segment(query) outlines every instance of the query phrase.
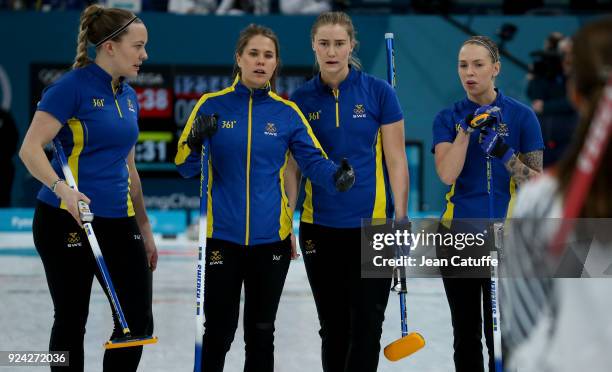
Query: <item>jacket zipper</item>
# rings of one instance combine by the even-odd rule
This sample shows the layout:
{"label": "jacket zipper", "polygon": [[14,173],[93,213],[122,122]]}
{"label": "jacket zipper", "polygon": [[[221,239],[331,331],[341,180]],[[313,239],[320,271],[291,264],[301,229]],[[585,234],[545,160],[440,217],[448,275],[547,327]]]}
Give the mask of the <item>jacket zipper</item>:
{"label": "jacket zipper", "polygon": [[115,103],[119,114],[120,118],[123,118],[122,112],[119,105],[116,94],[116,90],[112,84],[112,82],[111,81],[111,86]]}
{"label": "jacket zipper", "polygon": [[339,127],[339,89],[333,89],[332,92],[335,98],[335,105],[336,123],[336,127]]}
{"label": "jacket zipper", "polygon": [[249,245],[250,213],[250,168],[251,154],[252,120],[252,91],[249,98],[248,117],[247,147],[246,181],[246,222],[245,241],[245,245]]}

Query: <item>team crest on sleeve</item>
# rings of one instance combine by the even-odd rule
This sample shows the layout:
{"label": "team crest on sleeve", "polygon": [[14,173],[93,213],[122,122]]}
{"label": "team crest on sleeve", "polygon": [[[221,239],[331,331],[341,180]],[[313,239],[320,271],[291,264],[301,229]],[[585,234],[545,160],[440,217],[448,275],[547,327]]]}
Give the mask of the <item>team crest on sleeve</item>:
{"label": "team crest on sleeve", "polygon": [[277,136],[277,129],[274,123],[267,123],[265,129],[264,134],[266,135],[273,136]]}
{"label": "team crest on sleeve", "polygon": [[353,112],[353,118],[366,118],[366,110],[363,104],[355,104],[355,106]]}

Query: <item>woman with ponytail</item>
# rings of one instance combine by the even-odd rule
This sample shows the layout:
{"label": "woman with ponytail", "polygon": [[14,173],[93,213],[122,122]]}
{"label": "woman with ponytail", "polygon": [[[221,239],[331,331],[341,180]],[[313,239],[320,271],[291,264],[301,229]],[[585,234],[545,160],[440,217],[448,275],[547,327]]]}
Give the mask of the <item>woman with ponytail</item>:
{"label": "woman with ponytail", "polygon": [[[94,275],[101,280],[88,240],[82,228],[77,202],[84,201],[95,216],[93,226],[131,332],[135,336],[150,336],[153,330],[152,307],[152,273],[157,263],[157,252],[144,204],[140,180],[135,166],[134,149],[138,135],[138,100],[135,92],[124,80],[129,77],[136,77],[141,65],[146,59],[147,30],[142,21],[129,11],[92,5],[82,12],[78,36],[77,53],[72,70],[44,90],[19,154],[30,173],[42,183],[33,223],[34,241],[43,263],[55,311],[49,351],[69,351],[69,367],[51,367],[52,371],[84,371],[83,341],[88,313],[90,293]],[[123,349],[107,349],[104,356],[104,371],[136,371],[142,354],[142,345]],[[56,136],[62,144],[79,191],[74,190],[67,185],[57,159],[49,163],[43,150]],[[112,339],[121,337],[122,330],[115,316]],[[88,57],[88,47],[95,49],[95,60]]]}
{"label": "woman with ponytail", "polygon": [[[610,128],[610,83],[612,76],[612,17],[608,16],[589,23],[582,27],[573,38],[573,48],[571,54],[571,71],[568,82],[568,97],[579,113],[579,124],[573,136],[574,141],[557,167],[524,187],[518,195],[514,217],[521,218],[510,225],[510,241],[506,248],[506,267],[508,279],[502,280],[501,301],[502,328],[505,346],[504,356],[509,358],[509,370],[522,372],[543,371],[565,372],[581,370],[608,371],[612,363],[612,314],[612,294],[609,278],[612,245],[610,222],[612,215],[612,173],[609,168],[612,161],[612,145],[602,146],[606,126]],[[577,168],[585,169],[584,160],[598,155],[600,159],[599,167],[591,169],[593,179],[579,212],[570,242],[588,243],[568,245],[567,254],[560,258],[551,252],[550,244],[568,201],[581,196],[571,185],[575,180]],[[582,261],[574,273],[557,272],[554,278],[545,277],[545,269],[562,259],[563,268],[568,268],[567,263]],[[595,112],[607,110],[609,115],[602,115],[595,145],[586,146],[587,136],[595,124]]]}

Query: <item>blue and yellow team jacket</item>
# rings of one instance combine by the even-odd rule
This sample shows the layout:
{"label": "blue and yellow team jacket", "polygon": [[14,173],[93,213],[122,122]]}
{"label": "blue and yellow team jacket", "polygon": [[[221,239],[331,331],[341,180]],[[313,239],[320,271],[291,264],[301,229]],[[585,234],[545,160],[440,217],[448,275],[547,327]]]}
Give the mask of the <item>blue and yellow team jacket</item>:
{"label": "blue and yellow team jacket", "polygon": [[305,197],[302,209],[302,222],[318,224],[338,228],[352,228],[361,227],[361,218],[391,218],[393,213],[393,205],[383,153],[381,137],[381,126],[403,120],[402,110],[393,88],[386,82],[351,67],[348,77],[339,85],[338,89],[330,89],[317,75],[294,93],[291,98],[297,104],[308,119],[315,135],[331,159],[337,162],[346,157],[355,170],[356,178],[355,184],[349,191],[334,195],[323,188],[312,183],[310,177],[305,184]]}
{"label": "blue and yellow team jacket", "polygon": [[[115,92],[112,83],[112,77],[94,62],[84,67],[70,71],[45,89],[36,110],[47,112],[57,119],[63,126],[58,134],[71,170],[80,191],[91,199],[90,209],[97,216],[114,218],[135,215],[129,192],[130,181],[127,160],[127,156],[136,143],[138,136],[138,102],[136,92],[124,81]],[[38,195],[38,199],[52,206],[66,208],[51,190],[43,186]],[[51,165],[59,176],[64,177],[58,161],[54,158]]]}
{"label": "blue and yellow team jacket", "polygon": [[[487,173],[486,156],[478,141],[480,132],[475,130],[470,136],[464,167],[453,185],[449,186],[446,198],[447,203],[441,219],[449,223],[456,218],[489,218],[489,202],[487,188]],[[539,123],[535,114],[531,108],[512,98],[503,95],[498,89],[496,99],[491,105],[500,107],[503,122],[495,128],[507,144],[520,154],[545,149]],[[433,153],[437,144],[444,142],[453,142],[460,128],[458,123],[469,114],[474,112],[479,106],[466,97],[438,113],[434,120],[433,127]],[[511,217],[516,191],[516,186],[508,171],[499,159],[493,158],[491,162],[493,201],[493,217],[497,219]]]}
{"label": "blue and yellow team jacket", "polygon": [[284,172],[291,152],[301,169],[318,184],[331,192],[335,189],[333,177],[337,167],[327,156],[314,136],[310,127],[301,112],[294,103],[283,99],[268,88],[251,90],[241,83],[238,75],[230,87],[214,93],[204,94],[193,109],[180,138],[175,162],[180,173],[186,178],[201,174],[200,151],[191,151],[185,142],[196,116],[218,114],[218,132],[210,140],[210,156],[208,166],[208,204],[207,237],[225,240],[242,245],[254,245],[276,242],[284,239],[292,232],[292,217],[284,187]]}

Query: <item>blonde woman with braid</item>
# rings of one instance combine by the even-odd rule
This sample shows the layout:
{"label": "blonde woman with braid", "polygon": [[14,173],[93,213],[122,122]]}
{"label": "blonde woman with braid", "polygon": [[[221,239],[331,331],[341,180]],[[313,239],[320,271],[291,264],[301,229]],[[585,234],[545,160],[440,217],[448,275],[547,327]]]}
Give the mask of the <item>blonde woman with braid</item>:
{"label": "blonde woman with braid", "polygon": [[[157,251],[143,201],[140,179],[135,166],[134,149],[138,135],[138,100],[135,92],[123,79],[137,76],[141,65],[146,59],[147,30],[142,21],[129,11],[90,5],[81,15],[76,58],[72,70],[44,90],[19,154],[26,167],[43,185],[39,193],[33,224],[34,241],[43,263],[55,311],[49,351],[68,351],[70,367],[51,367],[52,371],[83,371],[84,352],[83,343],[93,276],[100,277],[86,236],[81,226],[77,204],[78,200],[86,202],[95,216],[93,225],[128,324],[133,336],[150,336],[153,330],[152,305],[152,273],[157,263]],[[142,346],[105,350],[103,371],[136,371],[142,354]],[[56,137],[61,141],[79,190],[72,189],[66,183],[57,160],[48,161],[42,148]],[[86,56],[89,44],[95,47],[96,55],[93,61]],[[122,335],[118,320],[114,319],[115,326],[112,339]]]}

